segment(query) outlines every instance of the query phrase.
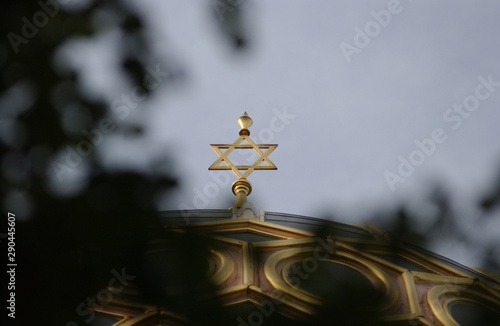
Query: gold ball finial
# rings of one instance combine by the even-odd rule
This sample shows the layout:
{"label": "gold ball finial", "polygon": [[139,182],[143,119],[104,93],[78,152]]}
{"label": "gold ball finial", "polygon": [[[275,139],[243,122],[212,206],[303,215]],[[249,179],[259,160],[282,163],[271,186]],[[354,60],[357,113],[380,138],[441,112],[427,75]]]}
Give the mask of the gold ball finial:
{"label": "gold ball finial", "polygon": [[253,124],[253,120],[250,118],[246,112],[244,112],[244,114],[238,119],[238,123],[241,128],[241,130],[245,130],[244,129],[248,130],[249,127]]}

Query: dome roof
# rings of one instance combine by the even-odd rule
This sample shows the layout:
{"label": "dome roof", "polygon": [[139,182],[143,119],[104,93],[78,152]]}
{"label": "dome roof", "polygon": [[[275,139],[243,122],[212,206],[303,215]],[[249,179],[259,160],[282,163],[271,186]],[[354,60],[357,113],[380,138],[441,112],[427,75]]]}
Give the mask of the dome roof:
{"label": "dome roof", "polygon": [[[373,224],[350,225],[309,217],[255,210],[246,202],[241,209],[217,210],[168,211],[158,214],[166,233],[157,233],[149,251],[150,258],[158,262],[158,272],[155,276],[166,280],[159,285],[159,292],[185,300],[182,293],[190,293],[201,316],[207,307],[213,305],[219,322],[237,325],[258,325],[329,324],[334,319],[338,324],[361,325],[371,324],[398,325],[477,325],[476,314],[489,322],[500,319],[500,278],[495,274],[468,267],[436,254],[410,244],[397,241],[390,233]],[[153,306],[141,297],[140,290],[132,286],[114,296],[113,302],[100,311],[102,316],[126,321],[123,325],[187,324],[191,322],[210,325],[210,312],[202,322],[175,303],[165,301],[162,305]],[[190,266],[200,277],[193,279],[186,278],[185,271],[174,267],[199,258],[201,262]],[[186,247],[178,252],[180,242]],[[202,258],[196,256],[203,251]]]}

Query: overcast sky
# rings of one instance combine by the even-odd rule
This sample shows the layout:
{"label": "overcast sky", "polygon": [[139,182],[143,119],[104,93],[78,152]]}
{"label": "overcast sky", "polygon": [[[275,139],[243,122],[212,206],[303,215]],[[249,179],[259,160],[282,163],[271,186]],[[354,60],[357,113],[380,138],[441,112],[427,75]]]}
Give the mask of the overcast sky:
{"label": "overcast sky", "polygon": [[[475,212],[469,208],[488,190],[500,164],[499,136],[500,72],[499,3],[492,1],[268,1],[233,1],[242,10],[248,39],[248,48],[240,53],[233,51],[218,29],[217,19],[227,19],[227,13],[216,12],[216,7],[203,0],[181,1],[150,0],[131,3],[147,18],[147,32],[152,41],[160,71],[169,71],[167,63],[173,61],[186,72],[185,82],[171,85],[162,84],[148,101],[140,103],[148,115],[133,110],[127,119],[140,121],[148,128],[145,136],[127,145],[115,146],[119,140],[110,137],[100,149],[102,159],[109,165],[143,168],[148,159],[164,152],[170,155],[180,179],[180,186],[160,209],[201,208],[226,208],[234,199],[229,186],[237,178],[223,171],[207,171],[217,156],[208,144],[233,143],[238,136],[237,118],[246,110],[252,119],[251,136],[257,143],[276,143],[279,147],[268,157],[278,166],[278,171],[255,171],[249,178],[254,190],[248,199],[257,207],[269,211],[321,217],[329,215],[344,223],[364,222],[375,209],[396,207],[403,202],[410,203],[423,218],[433,210],[422,203],[436,181],[451,193],[455,204],[463,208],[463,224],[487,240],[499,235],[491,225],[474,225]],[[99,94],[99,88],[113,84],[115,97],[132,88],[111,79],[101,68],[115,63],[110,53],[118,48],[119,39],[113,31],[108,31],[94,40],[75,45],[71,61],[89,71],[83,82],[91,93]],[[467,264],[478,262],[459,243],[430,249]],[[247,156],[234,156],[233,160],[244,162]]]}

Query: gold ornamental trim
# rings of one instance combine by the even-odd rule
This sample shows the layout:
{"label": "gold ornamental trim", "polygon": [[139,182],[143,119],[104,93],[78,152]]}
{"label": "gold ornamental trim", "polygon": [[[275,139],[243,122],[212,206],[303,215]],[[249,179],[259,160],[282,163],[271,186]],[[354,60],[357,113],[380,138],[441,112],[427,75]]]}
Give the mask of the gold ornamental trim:
{"label": "gold ornamental trim", "polygon": [[[500,300],[498,300],[475,290],[454,285],[439,285],[434,287],[427,292],[427,299],[432,310],[437,319],[446,326],[460,326],[455,320],[451,314],[450,309],[453,304],[457,302],[468,302],[472,304],[478,305],[497,313],[500,315]],[[451,296],[451,297],[443,300],[440,298],[444,296]]]}
{"label": "gold ornamental trim", "polygon": [[[284,269],[292,263],[292,261],[279,271],[281,275],[278,274],[278,265],[281,261],[292,258],[295,263],[298,259],[305,254],[309,254],[314,253],[315,248],[294,248],[279,251],[273,254],[265,261],[264,268],[265,275],[269,282],[277,289],[304,302],[318,306],[323,305],[320,299],[316,296],[305,291],[296,288],[287,282],[283,275]],[[396,302],[399,296],[397,287],[393,280],[388,277],[385,272],[374,264],[359,257],[346,253],[337,251],[333,254],[335,258],[321,258],[316,260],[342,264],[362,273],[376,288],[380,288],[380,283],[374,280],[379,280],[384,287],[385,296],[384,304],[377,308],[381,310],[386,310],[392,307]],[[361,268],[355,265],[361,265]]]}
{"label": "gold ornamental trim", "polygon": [[235,266],[235,262],[232,256],[223,250],[219,251],[211,250],[212,253],[217,256],[221,263],[221,266],[210,279],[215,285],[219,285],[225,281],[230,277],[234,270]]}

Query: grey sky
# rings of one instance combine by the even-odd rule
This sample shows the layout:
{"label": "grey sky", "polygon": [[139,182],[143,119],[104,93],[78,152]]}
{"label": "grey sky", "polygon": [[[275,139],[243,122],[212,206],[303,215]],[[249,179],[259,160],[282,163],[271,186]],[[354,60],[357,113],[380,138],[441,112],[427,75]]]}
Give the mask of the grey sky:
{"label": "grey sky", "polygon": [[[246,110],[252,118],[251,137],[261,143],[276,143],[280,146],[269,157],[278,167],[278,171],[256,171],[248,178],[254,189],[248,200],[263,210],[322,217],[328,212],[349,224],[364,221],[375,208],[395,207],[403,201],[410,202],[422,219],[432,208],[422,204],[434,181],[442,183],[460,208],[475,204],[494,176],[500,163],[499,122],[500,86],[482,86],[477,104],[472,100],[482,80],[500,81],[499,3],[491,1],[355,1],[236,1],[244,12],[249,38],[249,50],[236,56],[217,30],[210,2],[200,1],[149,1],[132,2],[148,19],[148,29],[160,69],[167,72],[167,62],[176,62],[186,70],[187,80],[177,85],[161,85],[149,101],[140,103],[142,111],[132,110],[125,120],[140,121],[149,129],[143,138],[127,144],[117,137],[109,137],[99,151],[108,165],[144,168],[148,159],[167,152],[171,157],[181,178],[179,188],[161,209],[179,209],[180,204],[193,208],[225,208],[233,197],[229,185],[215,188],[212,174],[228,176],[225,172],[208,172],[208,168],[217,157],[210,147],[210,143],[232,143],[238,136],[237,118]],[[66,49],[72,65],[83,67],[90,73],[82,82],[95,96],[112,85],[112,100],[132,89],[108,71],[115,63],[112,55],[104,55],[119,50],[120,38],[111,29],[94,41],[79,41]],[[442,129],[441,142],[436,144],[430,155],[414,158],[424,160],[403,183],[395,183],[393,192],[384,175],[388,171],[397,175],[401,156],[407,160],[412,152],[420,148],[414,143],[431,137],[436,128]],[[459,243],[431,248],[467,265],[477,262]],[[369,44],[347,58],[340,49],[343,43],[355,46],[354,36],[368,25],[372,28]],[[463,223],[489,240],[496,236],[490,225],[474,225],[474,212],[463,209]],[[456,104],[462,104],[467,97],[468,106],[475,105],[473,112],[465,110],[458,127],[458,113],[449,111],[447,120],[442,116]],[[374,11],[388,10],[388,6],[397,11],[376,30]],[[198,190],[207,200],[195,199]],[[294,117],[283,118],[284,111]]]}

